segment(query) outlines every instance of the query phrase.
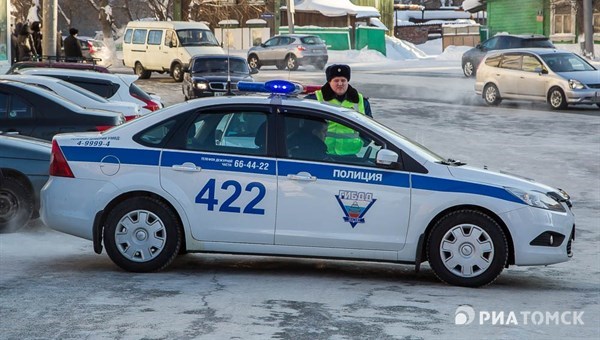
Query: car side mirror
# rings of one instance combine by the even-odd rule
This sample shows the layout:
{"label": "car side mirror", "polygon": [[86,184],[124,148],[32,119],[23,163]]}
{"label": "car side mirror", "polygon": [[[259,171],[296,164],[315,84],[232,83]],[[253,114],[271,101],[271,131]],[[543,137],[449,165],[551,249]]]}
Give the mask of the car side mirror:
{"label": "car side mirror", "polygon": [[480,44],[477,44],[475,47],[478,49],[482,50],[483,48],[484,47]]}
{"label": "car side mirror", "polygon": [[176,44],[172,41],[169,42],[169,47],[171,48],[176,47]]}
{"label": "car side mirror", "polygon": [[384,165],[388,166],[398,161],[398,154],[395,152],[391,150],[387,149],[381,149],[377,154],[376,159],[376,163],[379,165]]}
{"label": "car side mirror", "polygon": [[542,74],[547,74],[549,73],[547,69],[546,68],[542,68],[539,73]]}
{"label": "car side mirror", "polygon": [[265,47],[266,47],[265,43],[261,43],[260,46],[264,48]]}
{"label": "car side mirror", "polygon": [[182,69],[183,72],[187,72],[186,73],[190,71],[189,66],[184,66]]}
{"label": "car side mirror", "polygon": [[250,74],[252,75],[260,73],[258,72],[260,71],[256,68],[250,68]]}

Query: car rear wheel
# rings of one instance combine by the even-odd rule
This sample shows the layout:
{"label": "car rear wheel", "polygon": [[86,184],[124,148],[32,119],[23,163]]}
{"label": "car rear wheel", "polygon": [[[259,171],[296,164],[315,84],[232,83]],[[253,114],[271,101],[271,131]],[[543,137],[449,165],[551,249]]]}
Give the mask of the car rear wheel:
{"label": "car rear wheel", "polygon": [[492,282],[500,275],[508,260],[508,247],[505,235],[498,223],[484,213],[473,210],[461,210],[450,213],[437,222],[433,228],[428,238],[427,248],[429,264],[437,277],[448,284],[470,287],[476,287],[486,285]]}
{"label": "car rear wheel", "polygon": [[548,102],[552,109],[563,109],[567,108],[568,104],[564,93],[561,88],[556,87],[552,87],[554,88],[551,88],[548,94]]}
{"label": "car rear wheel", "polygon": [[172,64],[170,72],[173,79],[177,82],[181,82],[183,81],[183,77],[184,75],[182,69],[182,65],[178,63]]}
{"label": "car rear wheel", "polygon": [[318,70],[323,70],[326,64],[325,62],[321,61],[320,61],[316,63],[315,66]]}
{"label": "car rear wheel", "polygon": [[466,77],[473,77],[475,74],[475,69],[473,64],[469,61],[467,61],[463,66],[463,72]]}
{"label": "car rear wheel", "polygon": [[148,197],[134,197],[121,202],[109,212],[103,234],[106,250],[112,261],[124,270],[135,272],[148,272],[161,270],[170,264],[179,253],[182,242],[182,236],[181,225],[175,213],[164,203],[156,199]]}
{"label": "car rear wheel", "polygon": [[24,226],[30,219],[33,213],[34,207],[34,202],[33,193],[28,189],[26,184],[15,178],[9,177],[4,177],[0,179],[0,232],[10,232],[15,231]]}
{"label": "car rear wheel", "polygon": [[493,84],[489,84],[484,87],[483,96],[484,99],[487,105],[495,106],[499,105],[502,100],[500,96],[500,93],[497,87]]}
{"label": "car rear wheel", "polygon": [[136,62],[134,69],[134,73],[141,79],[149,79],[151,76],[151,71],[145,70],[141,63],[140,62]]}
{"label": "car rear wheel", "polygon": [[259,59],[256,55],[250,55],[248,58],[248,64],[251,69],[257,69],[257,70],[261,68],[261,65]]}
{"label": "car rear wheel", "polygon": [[286,62],[286,66],[290,71],[294,71],[297,70],[299,66],[297,60],[297,59],[294,55],[290,54],[286,59],[285,64]]}
{"label": "car rear wheel", "polygon": [[284,70],[286,67],[286,65],[284,61],[280,61],[276,62],[276,68],[279,70]]}

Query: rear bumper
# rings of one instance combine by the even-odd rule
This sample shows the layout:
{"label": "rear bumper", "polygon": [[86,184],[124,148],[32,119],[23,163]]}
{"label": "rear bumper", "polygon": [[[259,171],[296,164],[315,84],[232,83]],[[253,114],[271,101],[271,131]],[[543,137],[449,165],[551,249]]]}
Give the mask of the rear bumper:
{"label": "rear bumper", "polygon": [[320,63],[325,64],[328,62],[328,56],[326,55],[318,55],[314,56],[304,56],[301,58],[296,59],[298,60],[299,64],[304,65],[312,65]]}

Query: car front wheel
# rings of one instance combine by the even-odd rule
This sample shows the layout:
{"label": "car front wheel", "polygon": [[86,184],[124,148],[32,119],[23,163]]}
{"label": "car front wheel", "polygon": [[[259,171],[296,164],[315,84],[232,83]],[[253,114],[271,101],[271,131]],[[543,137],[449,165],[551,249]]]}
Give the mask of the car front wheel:
{"label": "car front wheel", "polygon": [[568,104],[564,93],[561,89],[557,87],[553,87],[549,92],[548,97],[548,102],[552,109],[563,109],[567,108]]}
{"label": "car front wheel", "polygon": [[473,210],[461,210],[450,213],[437,222],[430,233],[427,244],[428,260],[431,267],[437,277],[444,282],[454,285],[470,287],[476,287],[486,285],[492,282],[500,275],[508,260],[508,247],[505,235],[498,223],[484,213]]}
{"label": "car front wheel", "polygon": [[182,242],[181,223],[173,211],[164,202],[148,197],[135,197],[126,200],[115,206],[108,214],[103,236],[107,253],[113,262],[123,269],[134,272],[148,272],[161,270],[169,265],[179,253]]}
{"label": "car front wheel", "polygon": [[502,100],[500,96],[500,93],[497,87],[493,84],[489,84],[484,87],[483,96],[484,99],[487,105],[495,106],[499,105]]}
{"label": "car front wheel", "polygon": [[466,77],[473,77],[475,74],[475,69],[473,63],[470,61],[466,61],[464,65],[463,66],[463,72]]}
{"label": "car front wheel", "polygon": [[24,226],[30,219],[33,213],[34,207],[34,199],[32,194],[25,184],[15,178],[9,177],[0,178],[0,232],[10,232],[15,231]]}

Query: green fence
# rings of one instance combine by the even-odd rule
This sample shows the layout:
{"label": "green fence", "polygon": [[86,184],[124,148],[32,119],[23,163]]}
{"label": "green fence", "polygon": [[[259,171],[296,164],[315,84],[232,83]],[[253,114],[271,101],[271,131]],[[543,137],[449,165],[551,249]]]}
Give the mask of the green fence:
{"label": "green fence", "polygon": [[356,43],[355,45],[357,50],[360,50],[366,47],[371,50],[376,50],[380,52],[385,56],[386,55],[386,51],[385,36],[386,30],[380,28],[364,26],[359,26],[356,30]]}
{"label": "green fence", "polygon": [[[294,33],[299,34],[309,34],[318,36],[324,41],[327,46],[328,50],[347,50],[351,49],[350,30],[349,28],[316,28],[294,27]],[[288,27],[282,26],[279,31],[279,34],[288,34]]]}

